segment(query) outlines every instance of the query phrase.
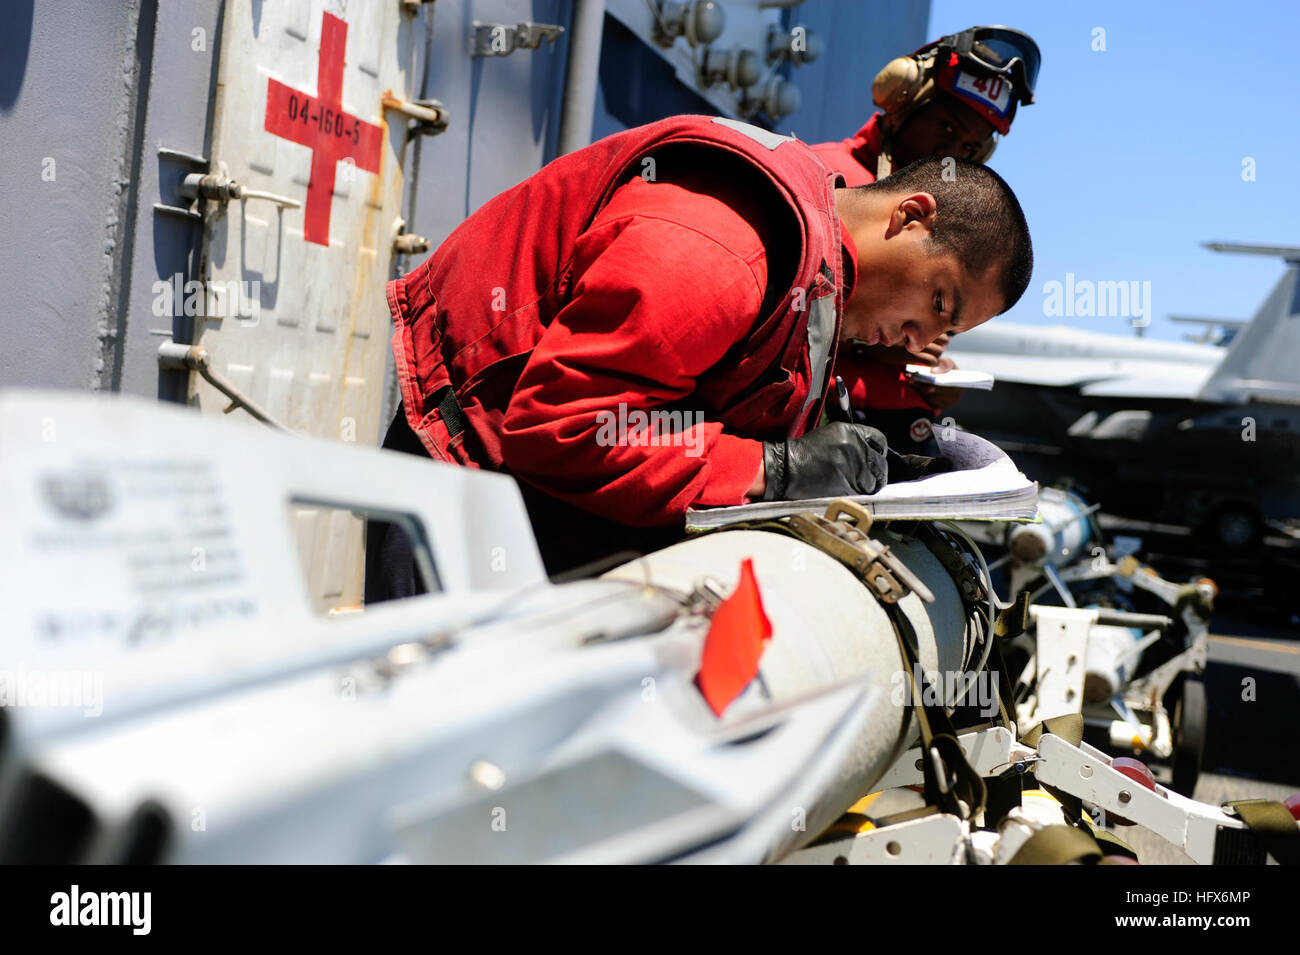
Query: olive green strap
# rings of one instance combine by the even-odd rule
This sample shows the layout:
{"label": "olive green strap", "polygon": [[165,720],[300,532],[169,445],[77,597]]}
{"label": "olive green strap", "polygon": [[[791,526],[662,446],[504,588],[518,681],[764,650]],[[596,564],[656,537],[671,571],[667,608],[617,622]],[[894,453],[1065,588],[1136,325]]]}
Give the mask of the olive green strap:
{"label": "olive green strap", "polygon": [[1095,863],[1101,860],[1102,852],[1095,840],[1087,833],[1069,826],[1057,825],[1043,828],[1030,837],[1010,860],[1009,865],[1064,865],[1074,863]]}
{"label": "olive green strap", "polygon": [[[1072,713],[1048,719],[1032,727],[1021,736],[1020,742],[1027,746],[1036,747],[1044,733],[1055,735],[1077,747],[1082,740],[1084,727],[1082,713]],[[1043,788],[1061,803],[1067,821],[1073,825],[1078,825],[1083,815],[1081,798],[1044,784]]]}
{"label": "olive green strap", "polygon": [[1015,703],[1008,671],[998,638],[992,632],[985,637],[992,641],[988,665],[989,672],[993,674],[996,684],[1000,717],[1003,725],[1015,732],[1015,725],[1013,715],[1015,711]]}
{"label": "olive green strap", "polygon": [[1280,802],[1261,799],[1250,799],[1230,802],[1225,805],[1232,808],[1257,838],[1261,846],[1281,865],[1300,865],[1300,828],[1288,809]]}
{"label": "olive green strap", "polygon": [[1106,830],[1095,829],[1090,833],[1102,851],[1104,856],[1122,855],[1140,862],[1137,852],[1125,842]]}
{"label": "olive green strap", "polygon": [[1059,737],[1077,747],[1082,741],[1084,724],[1082,714],[1072,713],[1045,720],[1026,731],[1020,738],[1020,742],[1027,746],[1036,747],[1045,732]]}
{"label": "olive green strap", "polygon": [[[928,805],[938,805],[942,811],[964,818],[974,817],[985,809],[987,792],[982,778],[970,765],[956,737],[956,733],[944,707],[925,704],[926,697],[916,679],[919,668],[914,648],[917,638],[909,618],[897,604],[883,602],[882,606],[892,622],[912,696],[912,709],[917,718],[920,734],[925,798]],[[966,812],[962,811],[959,801],[966,804]]]}

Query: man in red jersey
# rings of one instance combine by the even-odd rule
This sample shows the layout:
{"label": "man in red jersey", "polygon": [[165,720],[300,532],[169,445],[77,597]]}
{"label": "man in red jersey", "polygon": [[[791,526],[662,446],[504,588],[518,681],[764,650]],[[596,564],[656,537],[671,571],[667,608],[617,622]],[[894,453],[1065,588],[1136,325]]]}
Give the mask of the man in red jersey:
{"label": "man in red jersey", "polygon": [[[949,156],[984,162],[994,152],[996,135],[1007,135],[1019,104],[1032,104],[1040,61],[1038,47],[1027,34],[1005,27],[977,27],[934,41],[909,56],[893,59],[875,78],[872,89],[874,103],[883,111],[874,114],[852,139],[812,146],[820,159],[853,186],[863,185],[924,157]],[[836,371],[843,379],[856,417],[883,429],[897,447],[929,451],[933,446],[926,423],[959,400],[960,390],[911,384],[902,367],[911,364],[932,366],[936,371],[948,371],[956,365],[943,355],[948,340],[945,336],[920,353],[855,342],[841,354]]]}
{"label": "man in red jersey", "polygon": [[[1011,306],[1027,287],[1033,254],[1022,212],[1008,186],[990,170],[968,162],[946,177],[937,160],[920,163],[883,185],[845,190],[801,142],[729,119],[684,115],[620,133],[557,160],[475,212],[421,266],[388,286],[402,404],[384,446],[512,474],[520,481],[547,568],[553,572],[629,547],[649,549],[679,536],[687,507],[875,492],[887,479],[884,438],[874,428],[843,423],[819,428],[838,342],[853,337],[920,349],[951,328],[973,327]],[[367,600],[418,592],[418,586],[373,538],[368,555]]]}

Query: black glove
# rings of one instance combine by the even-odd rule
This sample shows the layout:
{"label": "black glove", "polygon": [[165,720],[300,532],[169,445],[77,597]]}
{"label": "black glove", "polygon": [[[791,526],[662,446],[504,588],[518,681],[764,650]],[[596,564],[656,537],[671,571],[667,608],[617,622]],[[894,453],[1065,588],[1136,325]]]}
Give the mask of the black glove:
{"label": "black glove", "polygon": [[878,430],[864,425],[836,422],[818,428],[799,438],[764,443],[765,490],[763,500],[791,500],[872,494],[886,485],[888,474],[886,437]]}
{"label": "black glove", "polygon": [[891,464],[890,475],[894,483],[909,481],[932,475],[952,471],[952,460],[944,457],[931,457],[914,454],[899,454],[891,450],[888,453]]}

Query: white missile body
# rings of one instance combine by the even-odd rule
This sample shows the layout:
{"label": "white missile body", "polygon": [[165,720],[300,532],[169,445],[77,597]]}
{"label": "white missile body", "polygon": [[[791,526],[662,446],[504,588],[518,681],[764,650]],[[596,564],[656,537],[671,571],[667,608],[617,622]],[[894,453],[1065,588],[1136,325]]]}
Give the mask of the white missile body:
{"label": "white missile body", "polygon": [[[60,706],[6,706],[0,765],[0,856],[18,861],[320,862],[775,861],[811,840],[884,774],[916,735],[903,689],[903,663],[892,623],[868,588],[838,560],[794,538],[756,530],[719,532],[680,543],[592,580],[553,585],[541,578],[517,489],[501,477],[238,427],[131,400],[11,394],[0,399],[6,515],[21,542],[4,596],[15,622],[3,638],[3,668],[47,674],[82,666],[102,677],[101,713]],[[258,610],[241,620],[197,620],[139,646],[108,633],[80,631],[52,641],[40,627],[62,606],[90,607],[67,589],[68,580],[93,573],[123,582],[120,595],[95,591],[105,614],[192,601],[188,569],[144,603],[128,572],[134,550],[100,531],[111,526],[126,541],[140,502],[117,475],[178,456],[204,465],[218,495],[235,502],[230,530],[244,564],[265,570],[233,584]],[[288,515],[270,516],[287,502],[309,496],[362,508],[380,499],[388,511],[416,514],[425,524],[442,592],[335,617],[312,614],[294,581]],[[717,718],[694,683],[711,618],[690,600],[706,581],[728,594],[749,559],[773,631],[753,683]],[[911,593],[898,603],[918,637],[918,662],[928,671],[961,673],[977,649],[956,586],[926,543],[878,533],[934,594],[932,604]],[[39,495],[40,486],[74,466],[85,481],[101,475],[109,504],[83,489],[91,517],[67,517],[68,502]],[[23,429],[50,409],[79,426],[64,442],[43,446]],[[481,561],[494,541],[508,541],[514,572],[500,586],[486,586]],[[61,521],[98,546],[49,554]],[[459,500],[466,511],[452,518],[424,502]],[[470,525],[486,529],[487,540],[462,533]]]}

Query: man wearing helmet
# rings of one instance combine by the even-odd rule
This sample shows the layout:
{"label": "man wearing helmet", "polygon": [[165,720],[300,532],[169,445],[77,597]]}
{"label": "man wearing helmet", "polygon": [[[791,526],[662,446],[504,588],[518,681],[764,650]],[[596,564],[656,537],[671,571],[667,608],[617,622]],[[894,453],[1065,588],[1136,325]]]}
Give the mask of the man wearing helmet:
{"label": "man wearing helmet", "polygon": [[[1032,103],[1041,54],[1030,36],[1007,27],[985,25],[946,36],[884,66],[872,83],[873,102],[879,109],[853,138],[812,146],[819,159],[853,186],[866,185],[922,158],[950,156],[984,162],[993,154],[997,135],[1007,135],[1018,105]],[[918,354],[902,348],[855,342],[841,354],[836,370],[844,382],[855,421],[868,421],[885,432],[895,447],[935,454],[928,423],[960,398],[960,390],[911,384],[902,369],[907,364],[931,365],[939,372],[956,367],[943,353],[949,337],[945,334]]]}
{"label": "man wearing helmet", "polygon": [[983,162],[990,157],[996,144],[995,134],[1007,135],[1018,104],[1032,104],[1041,54],[1030,36],[1005,26],[976,27],[940,39],[907,56],[894,59],[878,73],[872,85],[873,102],[884,112],[874,114],[853,138],[811,147],[826,165],[845,176],[848,186],[863,185],[919,159],[935,156],[953,156]]}

